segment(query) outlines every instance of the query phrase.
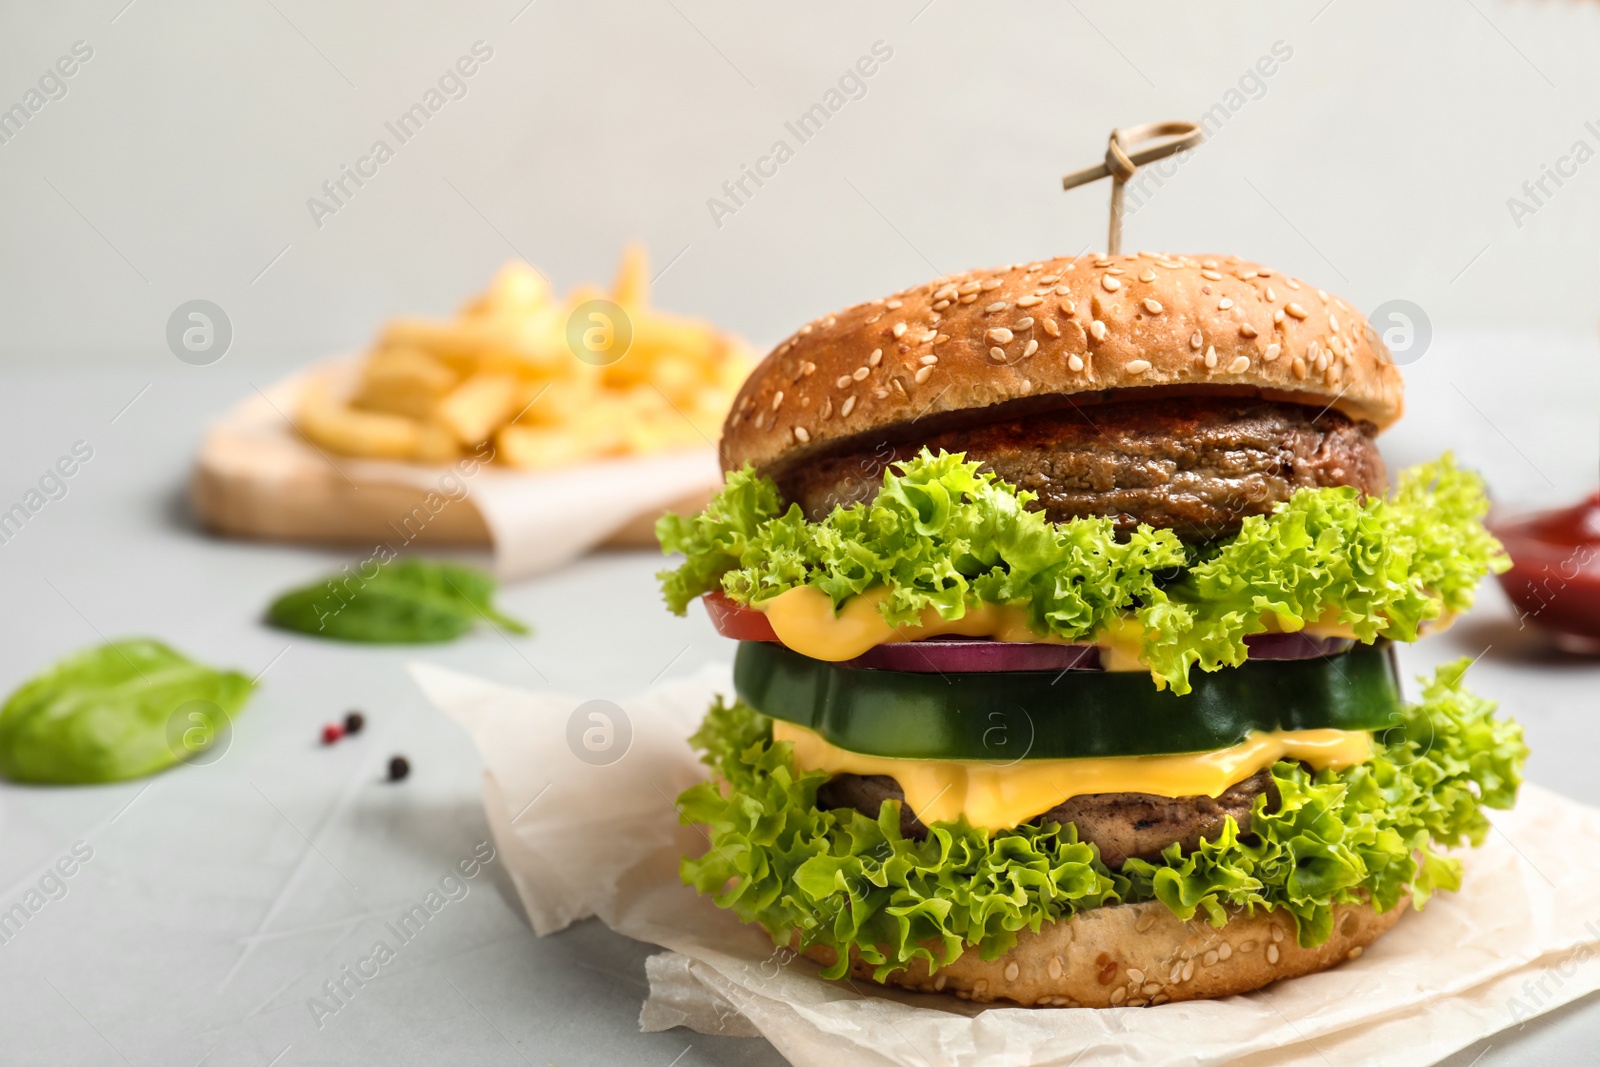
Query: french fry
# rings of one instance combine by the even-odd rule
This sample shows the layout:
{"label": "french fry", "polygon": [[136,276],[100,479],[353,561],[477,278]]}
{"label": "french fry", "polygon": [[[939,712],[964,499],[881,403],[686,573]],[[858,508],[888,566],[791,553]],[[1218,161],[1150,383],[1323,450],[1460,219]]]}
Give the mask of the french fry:
{"label": "french fry", "polygon": [[513,376],[502,374],[478,374],[464,381],[438,404],[437,418],[463,444],[472,444],[489,439],[495,429],[516,412],[520,393],[518,380]]}
{"label": "french fry", "polygon": [[398,415],[362,411],[349,407],[326,381],[313,381],[306,386],[302,394],[298,415],[299,429],[316,445],[349,455],[377,458],[406,460],[416,458],[422,443],[422,423],[418,420]]}
{"label": "french fry", "polygon": [[647,301],[649,284],[647,256],[642,247],[631,243],[625,250],[612,288],[612,299],[632,314],[645,308]]}

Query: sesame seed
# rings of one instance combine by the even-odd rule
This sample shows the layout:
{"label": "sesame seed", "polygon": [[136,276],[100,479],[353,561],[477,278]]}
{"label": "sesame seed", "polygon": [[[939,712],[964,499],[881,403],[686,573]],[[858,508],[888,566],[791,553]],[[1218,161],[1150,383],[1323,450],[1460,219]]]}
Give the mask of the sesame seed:
{"label": "sesame seed", "polygon": [[821,418],[826,419],[832,416],[832,397],[824,397],[824,402],[820,412]]}
{"label": "sesame seed", "polygon": [[1284,320],[1285,314],[1283,310],[1279,309],[1273,314],[1273,322],[1276,324],[1282,324]]}
{"label": "sesame seed", "polygon": [[780,390],[774,394],[771,406],[772,410],[776,411],[781,404],[784,398],[784,392]]}
{"label": "sesame seed", "polygon": [[1280,952],[1276,943],[1268,946],[1266,954],[1267,960],[1269,964],[1278,964],[1280,957]]}
{"label": "sesame seed", "polygon": [[1230,364],[1227,369],[1228,373],[1236,375],[1244,373],[1250,367],[1250,361],[1248,356],[1241,355],[1235,358]]}
{"label": "sesame seed", "polygon": [[1191,959],[1182,965],[1181,979],[1185,982],[1191,980],[1194,972],[1194,964]]}
{"label": "sesame seed", "polygon": [[1170,1001],[1170,996],[1164,992],[1158,992],[1150,1001],[1151,1006],[1158,1006]]}
{"label": "sesame seed", "polygon": [[1286,305],[1284,310],[1290,315],[1298,320],[1302,320],[1307,317],[1307,313],[1303,307],[1297,302],[1291,302]]}
{"label": "sesame seed", "polygon": [[1127,997],[1127,992],[1125,988],[1119,988],[1113,991],[1109,999],[1111,1004],[1115,1006],[1121,1005]]}
{"label": "sesame seed", "polygon": [[1329,297],[1325,290],[1317,289],[1316,292],[1323,303],[1328,303]]}
{"label": "sesame seed", "polygon": [[869,367],[877,367],[881,361],[883,353],[881,348],[873,350],[869,357],[868,364]]}
{"label": "sesame seed", "polygon": [[1076,306],[1074,301],[1069,299],[1061,301],[1061,309],[1070,317],[1075,316]]}
{"label": "sesame seed", "polygon": [[1283,942],[1285,935],[1283,929],[1275,924],[1270,927],[1271,938],[1274,943]]}
{"label": "sesame seed", "polygon": [[844,375],[836,379],[836,388],[848,388],[852,382],[852,376],[848,375]]}
{"label": "sesame seed", "polygon": [[1108,291],[1114,291],[1119,290],[1122,284],[1120,280],[1108,274],[1102,276],[1101,281],[1102,287]]}
{"label": "sesame seed", "polygon": [[1307,368],[1303,359],[1297,356],[1293,359],[1292,366],[1293,372],[1297,379],[1304,380],[1307,376]]}
{"label": "sesame seed", "polygon": [[1204,357],[1204,363],[1207,368],[1215,368],[1217,364],[1217,357],[1214,346],[1208,346],[1207,350]]}
{"label": "sesame seed", "polygon": [[1020,969],[1018,963],[1013,960],[1005,967],[1004,974],[1007,981],[1016,981],[1020,973]]}
{"label": "sesame seed", "polygon": [[990,358],[998,362],[1004,362],[1006,355],[1004,349],[999,347],[992,347],[989,351]]}
{"label": "sesame seed", "polygon": [[1030,339],[1027,344],[1023,353],[1024,358],[1031,356],[1037,352],[1040,343],[1035,339]]}
{"label": "sesame seed", "polygon": [[999,279],[992,278],[984,281],[981,285],[982,291],[988,292],[1000,287],[1002,283]]}
{"label": "sesame seed", "polygon": [[928,354],[919,358],[919,364],[926,366],[930,366],[938,363],[939,357],[933,354]]}
{"label": "sesame seed", "polygon": [[1060,336],[1060,328],[1054,320],[1050,319],[1043,320],[1042,327],[1047,334],[1053,338]]}
{"label": "sesame seed", "polygon": [[1234,302],[1229,298],[1224,297],[1219,301],[1218,308],[1220,310],[1227,310],[1233,307]]}
{"label": "sesame seed", "polygon": [[959,299],[959,303],[964,304],[970,304],[975,302],[977,298],[977,294],[976,293],[962,295]]}
{"label": "sesame seed", "polygon": [[959,291],[956,286],[947,284],[936,291],[933,295],[935,300],[949,300],[953,299],[958,295]]}
{"label": "sesame seed", "polygon": [[897,299],[886,301],[885,307],[888,309],[893,310],[900,309],[903,305],[903,302]]}
{"label": "sesame seed", "polygon": [[1106,274],[1117,275],[1123,275],[1125,272],[1121,269],[1116,267],[1112,267],[1106,270]]}
{"label": "sesame seed", "polygon": [[840,408],[841,417],[847,417],[851,412],[855,406],[856,398],[853,394],[845,399]]}
{"label": "sesame seed", "polygon": [[949,336],[945,334],[941,333],[935,336],[933,344],[941,344],[949,340]]}
{"label": "sesame seed", "polygon": [[1014,324],[1014,328],[1020,330],[1025,330],[1031,328],[1034,324],[1034,319],[1030,316],[1024,316]]}
{"label": "sesame seed", "polygon": [[1136,931],[1142,933],[1147,931],[1154,923],[1156,918],[1154,912],[1147,910],[1139,919],[1135,925]]}
{"label": "sesame seed", "polygon": [[1148,1000],[1142,997],[1135,997],[1127,1001],[1129,1007],[1141,1007],[1146,1006],[1149,1002]]}
{"label": "sesame seed", "polygon": [[1003,327],[996,327],[988,330],[985,336],[990,343],[1002,344],[1012,341],[1014,336],[1010,329]]}
{"label": "sesame seed", "polygon": [[1160,314],[1163,310],[1161,303],[1153,298],[1145,298],[1142,303],[1146,310],[1152,314]]}
{"label": "sesame seed", "polygon": [[951,302],[949,299],[942,299],[935,302],[932,306],[935,311],[942,311],[949,307]]}
{"label": "sesame seed", "polygon": [[1069,368],[1074,372],[1078,372],[1084,370],[1084,362],[1080,356],[1074,354],[1069,356],[1068,363]]}
{"label": "sesame seed", "polygon": [[1243,953],[1249,953],[1254,951],[1257,946],[1255,940],[1246,940],[1239,945],[1239,950]]}
{"label": "sesame seed", "polygon": [[1326,350],[1315,357],[1315,362],[1314,364],[1316,371],[1321,372],[1327,369],[1331,356]]}
{"label": "sesame seed", "polygon": [[1089,333],[1097,340],[1103,340],[1107,333],[1107,329],[1104,323],[1097,319],[1091,321]]}
{"label": "sesame seed", "polygon": [[935,368],[931,365],[926,365],[919,368],[914,375],[914,381],[918,384],[924,383],[932,373]]}
{"label": "sesame seed", "polygon": [[1242,280],[1249,280],[1258,276],[1259,272],[1255,270],[1248,270],[1239,274],[1238,277]]}
{"label": "sesame seed", "polygon": [[985,309],[985,313],[995,313],[999,311],[1005,310],[1008,306],[1007,302],[1003,301],[999,301],[988,305]]}
{"label": "sesame seed", "polygon": [[1274,361],[1278,358],[1282,351],[1281,345],[1274,343],[1270,343],[1267,347],[1263,356],[1264,361],[1269,363]]}
{"label": "sesame seed", "polygon": [[1201,261],[1201,266],[1206,269],[1215,270],[1218,266],[1217,260],[1212,259],[1208,259]]}
{"label": "sesame seed", "polygon": [[1336,335],[1328,338],[1328,345],[1333,351],[1341,357],[1345,357],[1345,348],[1340,338]]}
{"label": "sesame seed", "polygon": [[1146,283],[1151,283],[1157,281],[1157,275],[1153,270],[1147,269],[1139,275],[1139,280]]}
{"label": "sesame seed", "polygon": [[920,343],[926,343],[934,341],[939,336],[937,330],[929,329],[922,334],[920,338]]}
{"label": "sesame seed", "polygon": [[851,376],[853,380],[858,382],[864,380],[869,374],[871,370],[867,367],[863,366],[856,369]]}
{"label": "sesame seed", "polygon": [[1248,323],[1242,323],[1240,327],[1240,332],[1243,337],[1248,338],[1253,338],[1257,336],[1258,332],[1253,326]]}
{"label": "sesame seed", "polygon": [[1286,278],[1284,283],[1292,289],[1297,290],[1301,288],[1300,284],[1296,279],[1290,278]]}
{"label": "sesame seed", "polygon": [[1201,275],[1208,280],[1217,281],[1221,280],[1221,274],[1213,269],[1205,269],[1201,271]]}
{"label": "sesame seed", "polygon": [[975,280],[971,280],[961,285],[958,290],[960,294],[964,295],[975,294],[981,289],[981,283]]}
{"label": "sesame seed", "polygon": [[1354,960],[1360,957],[1364,951],[1364,947],[1359,945],[1352,948],[1347,955],[1347,959]]}
{"label": "sesame seed", "polygon": [[1338,332],[1339,326],[1337,316],[1334,314],[1330,313],[1329,318],[1329,324],[1331,329]]}
{"label": "sesame seed", "polygon": [[1060,285],[1055,290],[1056,295],[1067,296],[1071,291],[1069,287],[1065,285]]}
{"label": "sesame seed", "polygon": [[1125,369],[1128,373],[1136,375],[1142,374],[1150,369],[1151,365],[1149,361],[1140,359],[1128,362],[1125,366]]}
{"label": "sesame seed", "polygon": [[872,394],[875,399],[886,399],[889,395],[889,390],[880,387],[873,390]]}
{"label": "sesame seed", "polygon": [[799,426],[795,426],[792,431],[795,439],[802,443],[809,443],[810,436],[808,431],[803,427]]}
{"label": "sesame seed", "polygon": [[810,376],[817,370],[815,363],[807,361],[802,364],[801,370],[802,376]]}
{"label": "sesame seed", "polygon": [[1189,342],[1191,347],[1197,350],[1201,348],[1203,343],[1203,337],[1201,332],[1197,330],[1192,334]]}
{"label": "sesame seed", "polygon": [[948,976],[944,974],[940,974],[934,979],[933,987],[935,991],[943,991],[947,983]]}
{"label": "sesame seed", "polygon": [[1207,967],[1213,966],[1218,961],[1218,954],[1214,949],[1206,952],[1202,958],[1203,965]]}
{"label": "sesame seed", "polygon": [[1024,308],[1035,306],[1042,303],[1042,299],[1036,295],[1030,295],[1019,298],[1016,302],[1017,307]]}
{"label": "sesame seed", "polygon": [[892,329],[892,335],[896,338],[900,338],[905,334],[907,327],[903,321],[895,324]]}
{"label": "sesame seed", "polygon": [[1160,983],[1152,982],[1148,982],[1142,986],[1140,992],[1146,996],[1154,996],[1161,993],[1163,988]]}
{"label": "sesame seed", "polygon": [[1141,985],[1146,981],[1146,976],[1144,972],[1137,968],[1129,967],[1126,973],[1132,985]]}
{"label": "sesame seed", "polygon": [[1059,281],[1059,275],[1046,275],[1040,277],[1039,281],[1041,284],[1046,286],[1053,285]]}
{"label": "sesame seed", "polygon": [[1276,300],[1276,296],[1272,286],[1268,285],[1266,289],[1266,296],[1269,302],[1272,302]]}
{"label": "sesame seed", "polygon": [[1047,964],[1047,972],[1052,979],[1060,979],[1064,972],[1063,964],[1060,955],[1054,955],[1049,960]]}
{"label": "sesame seed", "polygon": [[1223,961],[1228,960],[1233,953],[1233,947],[1229,944],[1225,942],[1218,946],[1217,952],[1218,958]]}

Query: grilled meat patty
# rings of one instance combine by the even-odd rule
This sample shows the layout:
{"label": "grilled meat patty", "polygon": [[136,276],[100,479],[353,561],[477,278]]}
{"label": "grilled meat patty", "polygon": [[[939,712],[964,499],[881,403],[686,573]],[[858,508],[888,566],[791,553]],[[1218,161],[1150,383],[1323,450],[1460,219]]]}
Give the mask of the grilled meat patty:
{"label": "grilled meat patty", "polygon": [[1056,523],[1083,516],[1108,516],[1124,531],[1141,523],[1172,529],[1185,541],[1209,540],[1235,533],[1246,516],[1267,513],[1299,488],[1350,485],[1370,494],[1382,493],[1387,478],[1370,423],[1355,423],[1341,413],[1292,404],[1233,397],[1171,397],[1160,399],[1072,407],[938,434],[900,445],[888,442],[821,459],[776,476],[781,491],[816,521],[835,507],[873,498],[880,487],[885,466],[911,457],[924,444],[933,451],[963,452],[1008,482],[1039,495],[1034,505]]}
{"label": "grilled meat patty", "polygon": [[[1256,797],[1266,793],[1270,811],[1280,802],[1269,771],[1264,770],[1232,786],[1219,797],[1191,796],[1171,798],[1139,793],[1092,794],[1075,797],[1039,815],[1033,822],[1052,820],[1076,825],[1080,839],[1098,846],[1103,861],[1115,869],[1129,858],[1155,859],[1164,848],[1177,841],[1186,853],[1221,833],[1226,816],[1233,816],[1242,834],[1249,832]],[[903,803],[903,792],[891,776],[838,775],[818,789],[817,806],[824,809],[853,808],[875,820],[884,800],[902,801],[900,819],[902,835],[920,840],[928,830]]]}

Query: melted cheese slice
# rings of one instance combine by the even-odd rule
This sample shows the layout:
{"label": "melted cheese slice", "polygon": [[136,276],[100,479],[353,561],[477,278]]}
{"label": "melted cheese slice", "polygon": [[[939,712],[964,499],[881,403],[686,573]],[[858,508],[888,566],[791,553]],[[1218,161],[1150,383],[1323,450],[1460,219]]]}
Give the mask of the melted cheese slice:
{"label": "melted cheese slice", "polygon": [[1283,759],[1306,762],[1318,769],[1342,769],[1371,759],[1371,736],[1368,732],[1325,729],[1256,733],[1237,746],[1216,751],[1173,755],[1027,760],[1008,763],[899,759],[858,754],[834,746],[812,730],[780,720],[773,721],[774,740],[792,742],[796,766],[802,770],[892,776],[904,791],[906,805],[925,823],[956,820],[963,812],[974,827],[989,831],[1012,828],[1075,796],[1099,793],[1134,792],[1169,797],[1221,795],[1230,786]]}
{"label": "melted cheese slice", "polygon": [[[1039,635],[1029,627],[1026,607],[983,603],[969,607],[961,619],[945,620],[931,607],[925,609],[918,624],[895,627],[886,622],[878,609],[888,591],[880,587],[848,598],[836,613],[830,597],[812,586],[800,586],[751,606],[764,613],[783,645],[810,658],[832,662],[854,659],[880,644],[905,642],[946,634],[1002,641],[1045,643],[1075,643],[1063,638]],[[1109,650],[1104,662],[1108,670],[1136,671],[1148,669],[1141,661],[1142,627],[1130,617],[1115,629],[1097,635],[1095,641]],[[1336,608],[1323,618],[1303,626],[1302,632],[1315,637],[1355,637],[1349,623],[1338,623]],[[1437,633],[1454,620],[1449,612],[1423,629]],[[1270,631],[1290,630],[1273,615],[1266,620]]]}

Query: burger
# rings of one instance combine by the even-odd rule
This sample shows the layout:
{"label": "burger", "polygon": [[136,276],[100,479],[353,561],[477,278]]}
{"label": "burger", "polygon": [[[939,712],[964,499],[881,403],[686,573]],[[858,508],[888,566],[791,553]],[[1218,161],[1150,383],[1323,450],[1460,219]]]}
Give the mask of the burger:
{"label": "burger", "polygon": [[1445,665],[1404,700],[1391,646],[1442,628],[1469,606],[1482,577],[1508,564],[1484,525],[1484,485],[1446,457],[1389,477],[1374,440],[1402,414],[1402,380],[1379,336],[1351,305],[1309,284],[1237,257],[1143,254],[1047,260],[940,279],[812,321],[775,348],[745,381],[722,431],[723,487],[701,514],[660,520],[661,545],[683,559],[660,576],[668,607],[681,614],[698,598],[721,633],[736,640],[733,700],[716,702],[693,739],[712,775],[678,798],[682,821],[702,826],[710,847],[682,861],[682,879],[790,951],[817,959],[825,975],[1028,1006],[1137,1006],[1245,992],[1352,960],[1410,909],[1462,883],[1455,848],[1482,843],[1487,809],[1513,805],[1526,753],[1519,727],[1462,686],[1467,660]]}

